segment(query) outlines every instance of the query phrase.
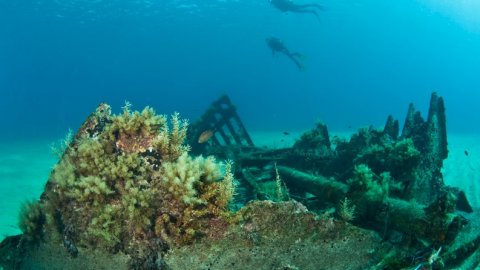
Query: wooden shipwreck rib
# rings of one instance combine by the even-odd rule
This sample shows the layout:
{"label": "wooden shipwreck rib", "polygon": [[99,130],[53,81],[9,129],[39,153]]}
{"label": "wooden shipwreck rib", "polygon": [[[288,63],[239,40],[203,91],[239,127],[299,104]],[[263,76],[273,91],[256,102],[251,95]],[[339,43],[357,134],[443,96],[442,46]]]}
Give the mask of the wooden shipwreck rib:
{"label": "wooden shipwreck rib", "polygon": [[[243,124],[234,106],[228,96],[224,95],[217,100],[215,100],[198,121],[193,124],[190,128],[188,142],[192,148],[192,152],[197,153],[204,152],[207,148],[230,147],[254,147],[254,144]],[[213,133],[211,139],[204,143],[198,142],[198,139],[204,131],[212,131]]]}

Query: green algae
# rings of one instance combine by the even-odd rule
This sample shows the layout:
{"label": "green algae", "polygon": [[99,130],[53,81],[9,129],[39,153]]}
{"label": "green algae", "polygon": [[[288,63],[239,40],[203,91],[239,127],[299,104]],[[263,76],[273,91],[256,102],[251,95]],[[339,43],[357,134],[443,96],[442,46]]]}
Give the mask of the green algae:
{"label": "green algae", "polygon": [[[189,243],[214,232],[218,226],[225,228],[231,215],[228,206],[233,194],[233,178],[231,163],[219,163],[212,157],[191,157],[188,153],[189,147],[183,144],[186,134],[188,122],[180,119],[178,114],[173,114],[169,124],[166,116],[155,114],[154,110],[148,107],[141,112],[131,112],[128,103],[121,114],[113,115],[108,105],[102,104],[96,112],[84,123],[52,172],[41,201],[35,204],[30,204],[22,214],[23,228],[26,235],[36,235],[39,230],[54,234],[73,250],[76,246],[97,248],[112,252],[123,252],[130,255],[135,263],[149,261],[167,247]],[[39,216],[46,218],[46,223],[39,222]]]}

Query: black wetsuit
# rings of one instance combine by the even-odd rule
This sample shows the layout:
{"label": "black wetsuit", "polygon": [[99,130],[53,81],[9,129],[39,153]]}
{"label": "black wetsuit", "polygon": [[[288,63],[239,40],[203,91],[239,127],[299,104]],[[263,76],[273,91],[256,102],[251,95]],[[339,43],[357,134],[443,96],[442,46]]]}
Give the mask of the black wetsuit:
{"label": "black wetsuit", "polygon": [[269,0],[271,4],[281,11],[284,12],[289,12],[287,11],[298,13],[309,13],[313,14],[318,18],[320,17],[319,16],[316,10],[314,9],[323,10],[323,6],[320,5],[315,3],[301,4],[296,4],[291,0]]}
{"label": "black wetsuit", "polygon": [[268,37],[270,38],[266,38],[266,42],[269,47],[271,48],[273,56],[276,52],[277,52],[285,54],[285,55],[291,59],[300,70],[303,70],[304,68],[303,66],[298,59],[298,58],[302,56],[300,53],[293,53],[288,50],[285,46],[282,41],[277,38],[273,37]]}

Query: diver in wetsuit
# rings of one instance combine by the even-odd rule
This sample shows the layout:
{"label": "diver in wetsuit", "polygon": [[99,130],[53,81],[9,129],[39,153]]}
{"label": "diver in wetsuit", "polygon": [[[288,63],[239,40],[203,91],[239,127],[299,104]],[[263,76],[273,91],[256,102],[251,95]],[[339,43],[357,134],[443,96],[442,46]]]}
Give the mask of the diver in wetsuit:
{"label": "diver in wetsuit", "polygon": [[320,5],[315,3],[301,4],[296,4],[291,0],[269,0],[269,1],[272,5],[278,9],[283,12],[289,12],[287,11],[298,13],[309,13],[314,14],[319,20],[319,14],[318,16],[317,10],[322,10],[325,8],[324,7]]}
{"label": "diver in wetsuit", "polygon": [[271,49],[272,51],[272,55],[276,55],[274,54],[278,52],[284,54],[291,59],[300,70],[304,70],[304,68],[302,64],[301,64],[299,60],[302,56],[300,53],[294,53],[290,52],[280,39],[273,37],[269,37],[265,39],[267,44]]}

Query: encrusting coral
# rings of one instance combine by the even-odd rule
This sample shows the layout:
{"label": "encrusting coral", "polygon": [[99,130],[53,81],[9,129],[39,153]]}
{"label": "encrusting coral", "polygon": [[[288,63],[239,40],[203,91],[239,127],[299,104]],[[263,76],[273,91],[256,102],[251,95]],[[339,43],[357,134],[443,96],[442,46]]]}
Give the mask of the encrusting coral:
{"label": "encrusting coral", "polygon": [[[212,157],[191,157],[188,153],[189,147],[183,144],[186,134],[188,123],[179,119],[178,113],[172,116],[170,126],[165,116],[155,114],[154,110],[147,107],[141,112],[131,112],[129,103],[124,108],[121,114],[113,115],[109,106],[103,103],[85,122],[53,171],[40,203],[26,210],[23,215],[25,233],[30,236],[30,231],[38,229],[31,226],[29,220],[38,220],[37,215],[47,219],[45,229],[58,232],[64,240],[77,246],[101,248],[114,252],[121,251],[131,255],[132,259],[137,261],[155,260],[154,256],[159,256],[157,251],[169,246],[189,243],[202,236],[209,236],[221,233],[228,223],[230,214],[228,205],[233,195],[233,181],[232,166],[229,161],[225,164],[218,162]],[[36,211],[41,207],[44,211]]]}

